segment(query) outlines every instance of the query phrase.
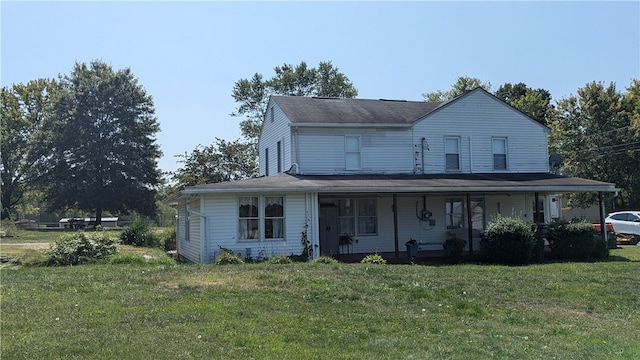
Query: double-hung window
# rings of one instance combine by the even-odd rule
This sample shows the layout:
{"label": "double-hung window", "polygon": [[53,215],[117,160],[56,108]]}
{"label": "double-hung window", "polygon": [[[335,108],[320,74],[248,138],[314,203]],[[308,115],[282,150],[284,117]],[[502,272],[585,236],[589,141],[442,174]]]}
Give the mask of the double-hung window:
{"label": "double-hung window", "polygon": [[464,227],[464,222],[463,203],[462,198],[446,198],[446,207],[445,211],[446,217],[446,229],[456,229]]}
{"label": "double-hung window", "polygon": [[377,202],[375,198],[372,199],[362,198],[355,199],[351,198],[339,199],[338,204],[339,232],[342,234],[355,235],[377,235]]}
{"label": "double-hung window", "polygon": [[258,197],[239,197],[239,238],[243,240],[255,239],[259,239],[259,234]]}
{"label": "double-hung window", "polygon": [[265,232],[264,239],[279,239],[284,238],[284,218],[283,197],[264,197],[264,224]]}
{"label": "double-hung window", "polygon": [[346,170],[357,170],[361,169],[361,151],[360,136],[345,136],[345,164]]}
{"label": "double-hung window", "polygon": [[284,228],[285,224],[284,207],[284,197],[280,196],[266,196],[264,197],[253,196],[249,197],[239,197],[238,213],[239,235],[239,240],[267,240],[284,239]]}
{"label": "double-hung window", "polygon": [[445,171],[460,171],[460,137],[444,137],[445,153]]}
{"label": "double-hung window", "polygon": [[494,170],[507,170],[507,138],[492,138],[493,167]]}

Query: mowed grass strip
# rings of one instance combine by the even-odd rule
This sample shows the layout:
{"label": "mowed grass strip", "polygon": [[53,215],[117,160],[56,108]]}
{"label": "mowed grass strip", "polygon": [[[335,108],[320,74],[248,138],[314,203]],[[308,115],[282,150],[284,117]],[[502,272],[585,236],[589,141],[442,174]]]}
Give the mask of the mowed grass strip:
{"label": "mowed grass strip", "polygon": [[557,263],[516,267],[485,265],[432,266],[341,264],[258,264],[215,266],[187,265],[92,265],[72,267],[2,269],[0,291],[2,302],[2,359],[39,358],[185,359],[202,358],[225,359],[245,358],[340,359],[520,359],[543,358],[623,359],[640,358],[640,246],[612,250],[612,261],[589,263]]}

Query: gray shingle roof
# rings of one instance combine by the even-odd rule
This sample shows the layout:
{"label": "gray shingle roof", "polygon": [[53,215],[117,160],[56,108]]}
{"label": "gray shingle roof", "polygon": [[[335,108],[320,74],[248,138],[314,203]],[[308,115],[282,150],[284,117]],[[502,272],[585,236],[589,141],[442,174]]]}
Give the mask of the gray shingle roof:
{"label": "gray shingle roof", "polygon": [[277,175],[223,183],[218,183],[189,187],[184,190],[184,194],[249,192],[264,193],[290,191],[298,192],[302,191],[317,192],[348,193],[366,192],[373,193],[407,193],[480,192],[484,193],[507,192],[564,192],[597,191],[613,192],[617,190],[614,184],[586,179],[569,177],[545,173],[455,174],[426,174],[422,175],[400,174],[379,175],[373,174],[351,175],[293,175],[282,173]]}
{"label": "gray shingle roof", "polygon": [[311,123],[315,124],[338,123],[363,124],[391,124],[410,125],[434,110],[444,103],[438,102],[410,101],[396,100],[384,100],[332,98],[284,96],[272,96],[272,100],[278,105],[293,123]]}

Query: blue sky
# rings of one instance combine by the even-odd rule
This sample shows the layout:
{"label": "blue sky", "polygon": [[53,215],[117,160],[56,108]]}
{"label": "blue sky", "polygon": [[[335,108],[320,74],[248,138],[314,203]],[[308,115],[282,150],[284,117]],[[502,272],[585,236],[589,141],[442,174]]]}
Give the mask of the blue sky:
{"label": "blue sky", "polygon": [[1,86],[70,73],[74,64],[99,59],[118,69],[129,67],[153,99],[161,130],[156,139],[165,155],[158,162],[163,172],[178,169],[176,155],[191,152],[198,144],[209,145],[217,138],[232,140],[241,137],[238,124],[241,119],[229,116],[237,107],[231,96],[234,82],[257,73],[271,78],[275,66],[305,62],[314,68],[322,61],[329,61],[351,80],[359,92],[358,98],[422,100],[422,93],[449,89],[459,76],[472,76],[491,83],[494,91],[502,84],[523,82],[530,87],[548,89],[555,100],[575,94],[577,89],[592,81],[613,82],[623,92],[633,78],[640,78],[640,2],[562,2],[540,1],[441,2],[425,1],[397,2],[332,1],[318,2],[230,2],[208,1],[186,2],[113,1],[101,2],[31,2],[1,1]]}

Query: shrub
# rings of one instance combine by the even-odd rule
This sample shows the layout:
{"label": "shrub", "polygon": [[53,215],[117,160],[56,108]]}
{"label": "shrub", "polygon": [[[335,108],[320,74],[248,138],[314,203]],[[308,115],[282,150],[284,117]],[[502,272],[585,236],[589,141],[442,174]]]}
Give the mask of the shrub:
{"label": "shrub", "polygon": [[52,244],[50,248],[45,254],[48,256],[47,265],[53,266],[76,265],[84,263],[94,262],[98,260],[104,259],[117,253],[117,247],[114,241],[104,232],[87,233],[81,231],[71,234],[65,235]]}
{"label": "shrub", "polygon": [[145,220],[141,218],[137,218],[131,225],[121,232],[120,237],[121,244],[128,245],[151,247],[161,247],[161,241],[160,237],[150,230],[149,223]]}
{"label": "shrub", "polygon": [[569,222],[562,220],[557,220],[550,224],[548,230],[547,235],[552,255],[557,258],[571,260],[587,260],[591,258],[596,245],[594,229],[591,223],[585,221]]}
{"label": "shrub", "polygon": [[361,263],[366,264],[386,264],[387,262],[383,257],[376,253],[375,254],[371,254],[364,257],[361,261]]}
{"label": "shrub", "polygon": [[293,262],[292,259],[286,256],[280,255],[275,256],[269,257],[266,261],[267,263],[272,264],[289,264]]}
{"label": "shrub", "polygon": [[238,264],[243,264],[244,260],[231,252],[227,251],[222,251],[216,258],[214,263],[217,265]]}
{"label": "shrub", "polygon": [[329,256],[320,256],[312,261],[313,263],[326,264],[335,264],[339,263],[338,260],[335,259]]}
{"label": "shrub", "polygon": [[12,237],[16,235],[17,229],[15,223],[12,219],[8,218],[1,220],[0,229],[0,235],[1,233],[3,237]]}
{"label": "shrub", "polygon": [[536,243],[536,240],[532,224],[523,221],[517,218],[502,217],[498,216],[494,221],[490,223],[481,238],[480,245],[482,253],[488,261],[507,264],[528,264],[532,256],[532,251]]}
{"label": "shrub", "polygon": [[161,236],[161,242],[163,243],[165,251],[169,251],[176,250],[176,241],[177,235],[175,226],[171,228],[164,231],[163,232]]}
{"label": "shrub", "polygon": [[599,234],[594,234],[594,243],[595,243],[593,252],[592,253],[592,258],[596,260],[601,260],[605,259],[609,257],[609,246],[608,242],[603,239]]}

